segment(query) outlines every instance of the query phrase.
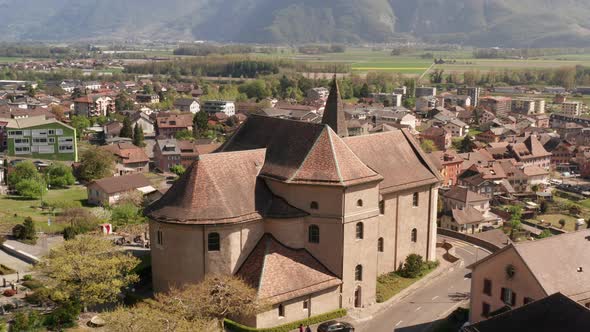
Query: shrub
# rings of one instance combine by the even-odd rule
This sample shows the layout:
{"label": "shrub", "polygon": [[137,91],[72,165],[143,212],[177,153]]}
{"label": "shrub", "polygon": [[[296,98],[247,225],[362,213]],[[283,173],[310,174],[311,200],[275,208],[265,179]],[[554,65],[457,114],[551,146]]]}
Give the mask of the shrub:
{"label": "shrub", "polygon": [[52,330],[59,331],[63,330],[65,328],[70,328],[75,326],[81,309],[79,304],[71,302],[66,302],[58,308],[51,313],[45,317],[44,324],[46,327]]}
{"label": "shrub", "polygon": [[20,311],[15,314],[13,322],[11,328],[12,331],[24,331],[31,332],[40,331],[43,327],[43,322],[41,317],[39,313],[33,310],[27,312],[23,311]]}
{"label": "shrub", "polygon": [[63,232],[63,236],[66,241],[74,239],[78,233],[76,229],[75,228],[71,226],[68,226],[64,228]]}
{"label": "shrub", "polygon": [[27,280],[22,283],[23,286],[28,288],[32,290],[39,289],[37,288],[42,288],[44,285],[40,281],[36,280]]}
{"label": "shrub", "polygon": [[21,224],[18,224],[13,227],[12,232],[13,236],[17,239],[22,239],[22,238],[24,235],[25,231],[25,227]]}
{"label": "shrub", "polygon": [[339,309],[319,315],[311,317],[307,319],[297,321],[283,325],[271,328],[261,328],[259,329],[246,326],[233,321],[229,319],[225,319],[225,325],[226,329],[232,332],[288,332],[294,330],[298,328],[300,324],[307,325],[311,325],[334,319],[343,317],[347,314],[346,309]]}
{"label": "shrub", "polygon": [[16,291],[11,289],[6,289],[3,293],[3,295],[7,297],[11,297],[15,295],[16,295]]}
{"label": "shrub", "polygon": [[415,278],[419,276],[423,269],[424,263],[422,256],[415,254],[410,254],[406,259],[402,269],[401,268],[400,274],[402,277],[409,278]]}
{"label": "shrub", "polygon": [[23,276],[23,281],[29,281],[33,280],[33,279],[32,275],[28,274]]}

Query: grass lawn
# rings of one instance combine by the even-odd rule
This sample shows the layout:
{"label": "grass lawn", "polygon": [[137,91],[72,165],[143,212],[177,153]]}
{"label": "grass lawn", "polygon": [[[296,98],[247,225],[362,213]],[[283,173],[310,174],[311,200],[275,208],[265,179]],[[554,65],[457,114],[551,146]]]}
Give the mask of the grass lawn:
{"label": "grass lawn", "polygon": [[552,226],[556,227],[557,228],[561,228],[561,225],[559,224],[559,220],[563,219],[566,221],[566,225],[563,229],[569,232],[571,232],[575,231],[575,226],[576,218],[567,215],[559,214],[547,214],[543,215],[540,215],[536,217],[536,221],[544,220],[544,222],[548,222],[552,224]]}
{"label": "grass lawn", "polygon": [[424,277],[434,270],[435,270],[438,264],[430,268],[426,268],[422,271],[421,275],[415,278],[406,278],[401,276],[398,272],[394,272],[377,277],[376,294],[376,299],[379,304],[388,300],[394,296],[399,293],[404,289],[410,286]]}
{"label": "grass lawn", "polygon": [[[38,230],[49,233],[60,232],[64,226],[54,222],[49,227],[47,223],[49,218],[54,219],[49,211],[44,211],[40,209],[40,200],[27,200],[17,196],[0,196],[0,223],[7,225],[12,225],[23,222],[26,217],[30,217],[34,220]],[[67,189],[50,190],[43,198],[45,202],[68,201],[78,201],[83,206],[87,198],[87,192],[85,187],[81,186],[73,186]]]}

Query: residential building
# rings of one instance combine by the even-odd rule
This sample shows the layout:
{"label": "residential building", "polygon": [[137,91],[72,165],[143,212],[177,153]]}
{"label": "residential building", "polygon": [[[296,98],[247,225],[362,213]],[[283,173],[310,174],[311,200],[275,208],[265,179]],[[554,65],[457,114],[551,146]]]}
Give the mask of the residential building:
{"label": "residential building", "polygon": [[47,118],[43,116],[32,117],[19,119],[6,119],[1,121],[6,123],[5,130],[7,133],[7,152],[9,156],[69,161],[78,161],[76,134],[76,129],[53,118]]}
{"label": "residential building", "polygon": [[432,163],[440,173],[443,178],[443,186],[452,186],[456,185],[458,176],[462,170],[463,159],[453,150],[447,150],[445,151],[435,151],[429,154]]}
{"label": "residential building", "polygon": [[437,95],[437,88],[435,87],[416,87],[415,90],[415,96],[417,99],[421,97],[433,97]]}
{"label": "residential building", "polygon": [[530,135],[521,142],[513,143],[501,142],[503,143],[491,143],[489,148],[485,149],[497,160],[508,159],[512,158],[521,163],[526,167],[531,166],[537,166],[545,169],[549,169],[552,154],[546,151],[542,144],[539,141],[536,136]]}
{"label": "residential building", "polygon": [[127,195],[147,195],[157,191],[143,174],[133,174],[131,175],[115,176],[94,181],[87,185],[88,201],[89,204],[101,206],[111,206],[117,204],[121,199],[125,199]]}
{"label": "residential building", "polygon": [[535,331],[558,332],[564,331],[573,332],[584,332],[590,330],[590,312],[588,309],[559,292],[539,300],[534,301],[512,310],[507,307],[493,312],[489,311],[490,308],[488,303],[483,304],[481,309],[486,311],[486,316],[492,317],[472,325],[467,325],[462,328],[460,332],[486,332],[509,331]]}
{"label": "residential building", "polygon": [[470,96],[466,95],[457,95],[450,94],[446,95],[441,97],[441,98],[443,102],[441,104],[448,108],[459,106],[464,108],[471,107],[472,105],[472,99]]}
{"label": "residential building", "polygon": [[434,96],[424,96],[422,97],[416,98],[416,111],[419,112],[427,112],[436,107],[438,103],[438,99]]}
{"label": "residential building", "polygon": [[478,107],[479,105],[479,100],[481,93],[481,88],[479,87],[461,87],[457,89],[457,94],[459,95],[463,95],[470,96],[471,98],[471,103],[473,107]]}
{"label": "residential building", "polygon": [[99,95],[85,95],[74,100],[74,111],[76,115],[92,117],[101,116],[105,116],[115,111],[115,102],[111,97]]}
{"label": "residential building", "polygon": [[223,112],[228,116],[234,116],[236,111],[234,102],[228,101],[210,100],[212,101],[204,101],[202,110],[209,114],[214,114],[219,112]]}
{"label": "residential building", "polygon": [[328,89],[324,87],[315,87],[317,88],[312,88],[307,91],[307,98],[311,99],[312,100],[327,100],[327,99],[329,95],[329,89]]}
{"label": "residential building", "polygon": [[173,138],[177,132],[185,130],[193,131],[193,119],[194,115],[191,113],[158,113],[156,119],[156,123],[157,133],[158,137]]}
{"label": "residential building", "polygon": [[438,150],[446,150],[451,146],[452,142],[452,135],[449,131],[444,128],[438,127],[431,127],[420,133],[421,140],[429,140],[433,141]]}
{"label": "residential building", "polygon": [[116,159],[116,173],[120,176],[129,174],[149,172],[149,159],[144,149],[129,143],[118,143],[100,147],[113,154]]}
{"label": "residential building", "polygon": [[370,96],[374,101],[375,102],[383,104],[387,107],[398,107],[402,106],[402,97],[404,97],[400,94],[390,93],[371,93]]}
{"label": "residential building", "polygon": [[585,229],[576,232],[568,233],[534,241],[527,241],[509,245],[468,267],[472,270],[471,285],[471,296],[470,323],[477,323],[489,317],[491,313],[503,308],[514,309],[559,292],[586,307],[590,307],[590,274],[585,267],[590,266],[590,256],[584,254],[587,250],[590,231]]}
{"label": "residential building", "polygon": [[155,127],[154,122],[150,116],[143,112],[134,112],[128,115],[131,121],[131,124],[134,129],[136,125],[142,129],[145,136],[153,136],[155,133]]}
{"label": "residential building", "polygon": [[563,102],[561,105],[561,113],[565,115],[577,117],[575,116],[581,116],[582,112],[582,104],[579,102],[575,101],[571,101],[569,102]]}
{"label": "residential building", "polygon": [[541,114],[545,114],[545,100],[543,99],[518,98],[513,98],[512,101],[511,110],[512,112],[526,115]]}
{"label": "residential building", "polygon": [[157,140],[154,149],[154,161],[156,168],[163,172],[169,172],[171,167],[175,165],[181,165],[187,169],[196,161],[197,161],[200,155],[211,153],[221,146],[218,144],[206,144],[200,145],[192,142],[173,139],[163,139],[161,140]]}
{"label": "residential building", "polygon": [[[198,101],[194,99],[186,98],[177,98],[174,102],[173,107],[183,112],[191,112],[189,113],[195,114],[199,112],[200,110],[200,106]],[[235,109],[234,107],[234,111],[235,113]]]}
{"label": "residential building", "polygon": [[137,94],[136,97],[136,102],[142,104],[156,104],[160,102],[160,98],[158,94]]}
{"label": "residential building", "polygon": [[489,97],[484,97],[480,99],[479,106],[493,113],[497,116],[504,116],[508,115],[511,111],[512,102],[512,98],[508,97],[495,97],[487,96]]}
{"label": "residential building", "polygon": [[442,127],[448,131],[450,132],[452,137],[455,138],[460,138],[464,137],[468,134],[469,130],[469,126],[461,120],[454,118],[455,119],[451,119]]}
{"label": "residential building", "polygon": [[209,273],[233,274],[240,277],[257,290],[259,298],[270,305],[265,312],[239,319],[241,323],[258,328],[272,327],[341,308],[364,308],[375,303],[377,276],[396,270],[409,254],[418,253],[428,260],[435,260],[437,188],[441,180],[409,132],[400,130],[371,135],[344,137],[345,123],[337,86],[333,83],[326,111],[343,115],[324,115],[323,125],[252,115],[222,147],[220,152],[201,156],[160,200],[146,209],[150,227],[153,284],[156,292],[165,291],[174,286],[199,282]]}

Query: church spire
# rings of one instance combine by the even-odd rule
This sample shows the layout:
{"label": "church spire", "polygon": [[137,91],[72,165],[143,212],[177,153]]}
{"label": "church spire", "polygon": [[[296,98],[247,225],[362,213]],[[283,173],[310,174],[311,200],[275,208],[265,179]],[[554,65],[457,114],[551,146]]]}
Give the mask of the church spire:
{"label": "church spire", "polygon": [[344,108],[335,74],[332,84],[328,98],[326,104],[324,111],[322,120],[322,124],[326,124],[330,126],[340,137],[348,137],[347,123],[345,117]]}

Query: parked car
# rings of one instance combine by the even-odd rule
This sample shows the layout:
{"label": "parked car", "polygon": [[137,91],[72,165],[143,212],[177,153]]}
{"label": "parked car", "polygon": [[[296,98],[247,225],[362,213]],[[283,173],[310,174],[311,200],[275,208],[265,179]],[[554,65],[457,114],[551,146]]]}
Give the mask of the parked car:
{"label": "parked car", "polygon": [[329,321],[324,323],[323,323],[318,327],[317,332],[354,332],[354,328],[351,324],[344,322],[333,321]]}

